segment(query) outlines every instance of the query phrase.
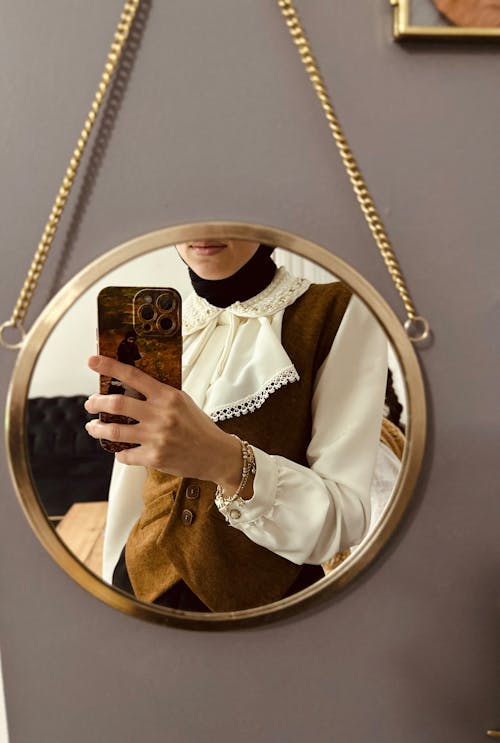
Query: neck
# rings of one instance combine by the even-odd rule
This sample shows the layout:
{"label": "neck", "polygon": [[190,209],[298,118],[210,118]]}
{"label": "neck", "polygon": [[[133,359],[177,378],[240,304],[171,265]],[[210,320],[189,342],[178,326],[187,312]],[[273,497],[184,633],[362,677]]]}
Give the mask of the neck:
{"label": "neck", "polygon": [[238,301],[242,302],[247,300],[264,290],[272,280],[276,271],[276,265],[271,257],[272,248],[261,244],[251,259],[233,275],[227,278],[218,280],[208,280],[200,277],[189,267],[189,274],[194,291],[208,302],[217,307],[225,308]]}

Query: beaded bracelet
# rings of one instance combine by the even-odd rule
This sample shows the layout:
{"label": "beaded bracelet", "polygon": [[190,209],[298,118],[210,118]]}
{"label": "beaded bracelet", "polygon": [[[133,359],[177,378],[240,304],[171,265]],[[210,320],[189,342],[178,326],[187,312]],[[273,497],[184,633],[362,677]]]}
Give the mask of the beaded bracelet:
{"label": "beaded bracelet", "polygon": [[250,475],[255,475],[256,471],[256,466],[255,457],[252,448],[247,442],[242,440],[235,436],[240,441],[242,457],[242,471],[240,483],[234,494],[229,498],[224,497],[224,491],[221,485],[218,483],[215,494],[215,500],[221,502],[226,505],[236,500],[244,489],[249,479]]}

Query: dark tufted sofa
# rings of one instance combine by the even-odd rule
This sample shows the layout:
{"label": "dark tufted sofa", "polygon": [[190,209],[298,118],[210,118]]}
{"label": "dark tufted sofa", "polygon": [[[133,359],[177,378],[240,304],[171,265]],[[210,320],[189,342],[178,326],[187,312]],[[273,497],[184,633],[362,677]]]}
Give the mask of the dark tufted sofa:
{"label": "dark tufted sofa", "polygon": [[109,484],[114,459],[113,455],[104,452],[98,442],[90,437],[84,429],[85,423],[93,417],[88,415],[83,406],[87,396],[61,397],[48,398],[42,397],[29,399],[27,411],[27,440],[29,460],[36,489],[43,505],[49,517],[61,516],[65,514],[74,502],[107,501]]}

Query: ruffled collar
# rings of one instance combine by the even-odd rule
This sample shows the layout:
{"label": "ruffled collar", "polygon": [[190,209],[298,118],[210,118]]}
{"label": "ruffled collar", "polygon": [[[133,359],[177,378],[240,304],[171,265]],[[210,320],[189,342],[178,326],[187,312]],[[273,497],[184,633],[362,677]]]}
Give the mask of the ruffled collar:
{"label": "ruffled collar", "polygon": [[284,267],[279,267],[272,280],[265,289],[248,300],[241,302],[237,301],[226,308],[222,308],[212,305],[203,298],[192,292],[183,304],[183,335],[187,336],[206,327],[215,318],[225,312],[241,317],[251,318],[270,316],[292,304],[307,289],[310,284],[309,280],[292,276]]}

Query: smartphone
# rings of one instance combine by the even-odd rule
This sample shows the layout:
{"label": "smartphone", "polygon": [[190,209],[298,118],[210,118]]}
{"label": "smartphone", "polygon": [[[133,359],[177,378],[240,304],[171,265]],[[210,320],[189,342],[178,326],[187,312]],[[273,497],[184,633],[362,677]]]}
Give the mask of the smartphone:
{"label": "smartphone", "polygon": [[[113,358],[142,370],[159,381],[180,389],[181,384],[182,328],[181,297],[174,288],[122,287],[110,286],[101,290],[98,296],[98,353]],[[100,375],[100,394],[122,394],[144,399],[143,395],[127,386],[117,379]],[[137,446],[133,443],[113,442],[103,439],[99,441],[105,450],[112,453]],[[132,425],[138,423],[135,419],[101,412],[99,418],[104,422],[113,422]]]}

